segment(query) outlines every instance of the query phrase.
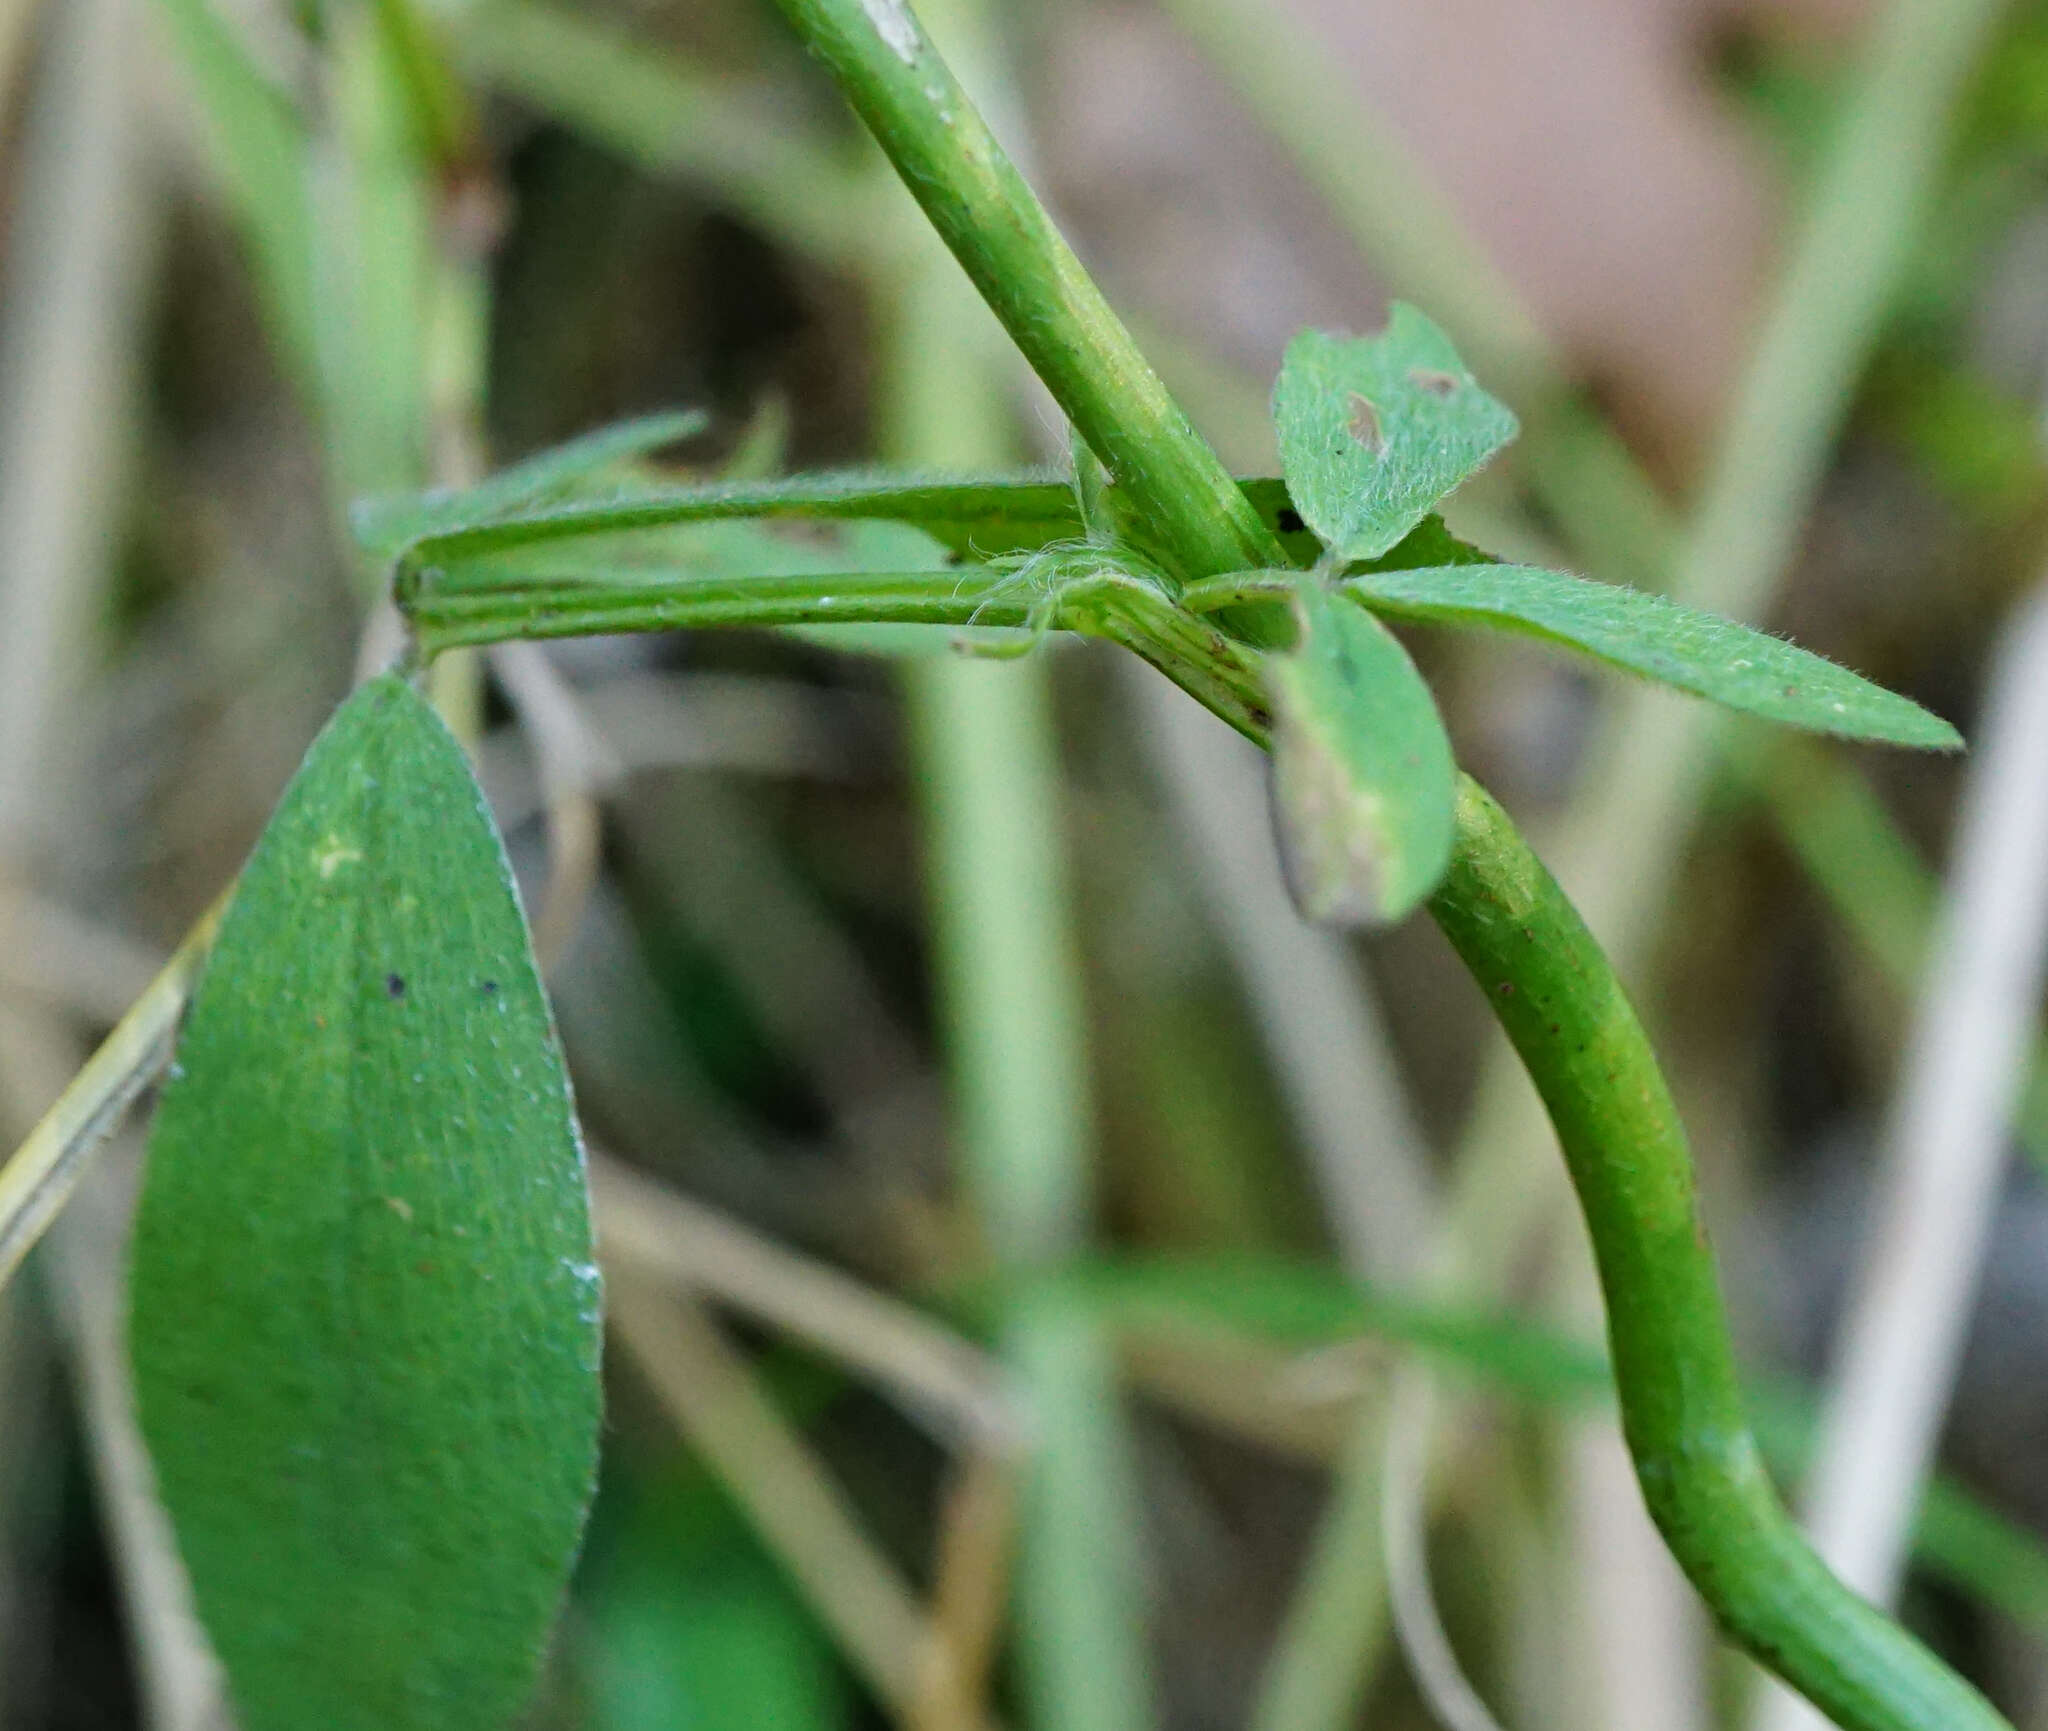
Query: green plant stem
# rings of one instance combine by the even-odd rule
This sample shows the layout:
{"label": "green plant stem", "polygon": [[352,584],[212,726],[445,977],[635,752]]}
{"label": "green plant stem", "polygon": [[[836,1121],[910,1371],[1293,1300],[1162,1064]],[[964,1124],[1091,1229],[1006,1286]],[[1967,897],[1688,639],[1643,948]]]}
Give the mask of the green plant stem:
{"label": "green plant stem", "polygon": [[959,628],[1061,629],[1101,636],[1129,648],[1258,744],[1266,743],[1270,719],[1258,671],[1218,627],[1173,605],[1143,583],[1118,581],[1100,588],[1075,587],[1044,617],[1034,617],[1039,596],[1007,574],[976,565],[941,571],[645,578],[625,584],[512,579],[503,586],[443,586],[434,567],[402,564],[394,593],[424,655],[508,641],[679,629],[850,624],[938,625]]}
{"label": "green plant stem", "polygon": [[[1688,535],[1614,437],[1593,422],[1519,297],[1387,128],[1256,0],[1164,0],[1298,165],[1380,274],[1444,320],[1480,369],[1524,414],[1523,463],[1533,488],[1596,571],[1656,590],[1676,586],[1681,601],[1741,618],[1761,617],[1789,563],[1814,489],[1928,195],[1955,96],[1995,8],[1995,0],[1900,0],[1886,7],[1860,82],[1812,193],[1811,208]],[[1560,864],[1625,969],[1646,949],[1704,790],[1704,767],[1733,734],[1714,717],[1631,692],[1614,704],[1590,750]],[[1453,1216],[1469,1274],[1516,1265],[1514,1249],[1546,1213],[1554,1188],[1541,1181],[1544,1128],[1511,1059],[1491,1054],[1462,1146]],[[1766,775],[1743,775],[1753,790],[1776,787],[1770,807],[1810,865],[1827,821],[1852,801],[1808,810]],[[1819,874],[1817,881],[1852,927],[1868,931],[1863,878]],[[1904,851],[1880,807],[1870,836],[1882,861]],[[2027,1122],[2039,1125],[2048,1087],[2037,1083],[2028,1093]],[[1873,814],[1867,786],[1846,816]]]}
{"label": "green plant stem", "polygon": [[1169,394],[1008,158],[902,0],[777,0],[793,24],[826,64],[971,280],[1076,427],[1163,542],[1154,551],[1173,560],[1182,578],[1288,563],[1273,538]]}
{"label": "green plant stem", "polygon": [[[2001,1726],[1997,1714],[1899,1627],[1843,1589],[1805,1547],[1771,1491],[1745,1427],[1712,1259],[1695,1209],[1690,1157],[1652,1053],[1596,943],[1498,807],[1469,780],[1461,789],[1459,848],[1431,910],[1469,962],[1546,1101],[1582,1199],[1602,1273],[1625,1423],[1646,1497],[1677,1557],[1732,1637],[1859,1731],[1910,1731]],[[831,67],[941,232],[1069,415],[1172,549],[1183,578],[1223,575],[1230,542],[1244,542],[1241,505],[1227,522],[1213,513],[1241,496],[1141,361],[1076,264],[900,0],[781,0],[784,10]]]}
{"label": "green plant stem", "polygon": [[439,591],[431,581],[399,589],[399,603],[417,632],[423,653],[431,655],[460,646],[585,635],[709,628],[886,623],[1017,628],[1027,623],[1031,596],[981,566],[956,571],[696,578],[605,584],[524,585],[502,592]]}
{"label": "green plant stem", "polygon": [[1745,1418],[1714,1262],[1698,1209],[1685,1137],[1647,1039],[1601,951],[1568,901],[1489,795],[1467,777],[1459,792],[1460,846],[1431,910],[1493,1007],[1545,1102],[1578,1193],[1600,1273],[1624,1430],[1652,1517],[1727,1632],[1844,1725],[1878,1731],[1991,1731],[2006,1724],[1985,1700],[1889,1619],[1841,1586],[1799,1536],[1771,1489]]}

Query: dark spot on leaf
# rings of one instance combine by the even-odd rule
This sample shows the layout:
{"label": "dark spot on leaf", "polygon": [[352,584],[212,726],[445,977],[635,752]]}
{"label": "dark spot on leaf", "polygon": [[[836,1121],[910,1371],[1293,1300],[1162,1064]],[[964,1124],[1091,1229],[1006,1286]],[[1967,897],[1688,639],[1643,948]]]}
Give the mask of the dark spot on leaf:
{"label": "dark spot on leaf", "polygon": [[398,974],[394,972],[387,974],[385,985],[388,998],[395,1000],[403,998],[406,992],[406,981]]}
{"label": "dark spot on leaf", "polygon": [[1502,981],[1497,989],[1498,995],[1505,998],[1514,995],[1516,985],[1511,981]]}
{"label": "dark spot on leaf", "polygon": [[1276,526],[1280,533],[1292,535],[1302,533],[1305,529],[1304,521],[1298,512],[1291,506],[1282,506],[1276,516]]}
{"label": "dark spot on leaf", "polygon": [[1373,402],[1361,393],[1354,392],[1350,399],[1351,416],[1347,429],[1353,439],[1360,445],[1377,456],[1383,452],[1385,444],[1378,411]]}
{"label": "dark spot on leaf", "polygon": [[1431,369],[1415,368],[1408,373],[1409,380],[1419,388],[1436,397],[1447,398],[1457,389],[1459,381],[1451,374]]}
{"label": "dark spot on leaf", "polygon": [[493,979],[486,979],[481,982],[481,990],[487,995],[495,994],[498,990],[498,982]]}
{"label": "dark spot on leaf", "polygon": [[763,524],[766,534],[797,545],[836,551],[841,547],[844,537],[842,528],[836,524],[800,519],[770,519]]}

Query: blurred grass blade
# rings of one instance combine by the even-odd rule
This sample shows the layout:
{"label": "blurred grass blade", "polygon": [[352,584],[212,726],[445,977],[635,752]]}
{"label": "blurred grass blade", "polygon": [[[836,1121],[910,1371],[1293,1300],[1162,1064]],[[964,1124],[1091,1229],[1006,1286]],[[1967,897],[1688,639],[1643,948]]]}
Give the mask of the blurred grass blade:
{"label": "blurred grass blade", "polygon": [[314,305],[320,392],[333,494],[339,510],[353,498],[417,488],[428,474],[430,418],[427,318],[436,266],[434,192],[414,121],[403,63],[377,8],[350,5],[334,13],[327,48],[330,130],[317,137],[312,160],[316,212]]}
{"label": "blurred grass blade", "polygon": [[860,265],[870,258],[876,232],[874,186],[825,134],[814,134],[789,113],[776,113],[772,93],[737,90],[729,78],[698,69],[647,43],[632,40],[576,9],[535,0],[492,0],[459,10],[459,56],[483,79],[659,178],[679,176],[700,180],[761,228],[840,265]]}
{"label": "blurred grass blade", "polygon": [[412,154],[421,161],[444,169],[464,167],[478,146],[478,119],[473,100],[455,72],[437,20],[429,17],[417,0],[373,0],[379,31],[390,50],[389,65],[403,89],[412,136]]}
{"label": "blurred grass blade", "polygon": [[752,1731],[772,1725],[798,1731],[834,1731],[851,1720],[851,1694],[826,1637],[776,1564],[723,1495],[698,1469],[682,1466],[635,1485],[619,1532],[584,1578],[578,1649],[588,1681],[591,1731]]}
{"label": "blurred grass blade", "polygon": [[1825,659],[1755,630],[1638,590],[1523,565],[1467,565],[1371,573],[1347,578],[1342,587],[1378,615],[1419,623],[1486,628],[1531,636],[1586,654],[1615,667],[1773,722],[1842,737],[1936,750],[1960,750],[1964,741],[1951,725],[1917,705]]}
{"label": "blurred grass blade", "polygon": [[205,119],[216,162],[254,258],[257,280],[270,328],[279,334],[285,363],[304,385],[316,375],[314,260],[314,219],[306,172],[307,128],[291,97],[271,83],[209,0],[157,0],[181,64]]}
{"label": "blurred grass blade", "polygon": [[1304,575],[1296,585],[1296,612],[1302,639],[1297,649],[1268,658],[1267,676],[1276,722],[1272,770],[1274,813],[1288,885],[1305,918],[1342,924],[1379,925],[1405,917],[1435,887],[1450,859],[1453,825],[1455,764],[1431,695],[1401,645],[1371,615],[1333,599],[1318,577]]}
{"label": "blurred grass blade", "polygon": [[[1327,1266],[1259,1257],[1150,1257],[1096,1263],[1049,1279],[1068,1285],[1117,1331],[1132,1335],[1165,1329],[1184,1339],[1191,1330],[1254,1335],[1300,1349],[1335,1348],[1364,1336],[1423,1354],[1435,1365],[1530,1402],[1580,1410],[1612,1402],[1612,1378],[1603,1351],[1553,1330],[1483,1311],[1436,1304],[1363,1286]],[[1915,1561],[1932,1576],[1979,1598],[2042,1635],[2048,1635],[2048,1545],[1947,1478],[1930,1482],[1915,1528]],[[1809,1453],[1814,1427],[1811,1400],[1778,1389],[1753,1390],[1750,1403],[1760,1444],[1777,1474],[1795,1475]]]}
{"label": "blurred grass blade", "polygon": [[1384,332],[1366,339],[1305,330],[1290,344],[1274,393],[1274,418],[1284,472],[1299,515],[1339,559],[1374,559],[1390,550],[1439,502],[1513,439],[1515,416],[1477,385],[1448,338],[1418,310],[1397,302]]}
{"label": "blurred grass blade", "polygon": [[130,1336],[140,1418],[206,1626],[223,1659],[244,1731],[497,1731],[525,1697],[565,1583],[593,1478],[599,1405],[597,1284],[582,1163],[567,1082],[502,850],[462,753],[422,699],[388,675],[360,689],[314,745],[247,866],[191,1009],[152,1135],[132,1260]]}

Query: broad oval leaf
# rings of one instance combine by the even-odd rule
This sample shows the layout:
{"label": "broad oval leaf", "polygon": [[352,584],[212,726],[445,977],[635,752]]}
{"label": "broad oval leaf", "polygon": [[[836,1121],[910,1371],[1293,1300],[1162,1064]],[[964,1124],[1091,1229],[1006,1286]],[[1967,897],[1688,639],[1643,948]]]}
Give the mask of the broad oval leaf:
{"label": "broad oval leaf", "polygon": [[132,1257],[130,1342],[140,1419],[205,1624],[223,1660],[243,1731],[498,1731],[527,1694],[572,1561],[592,1486],[599,1412],[600,1309],[584,1168],[565,1071],[500,842],[459,747],[409,686],[388,675],[361,688],[314,744],[250,860],[193,1003],[153,1128]]}
{"label": "broad oval leaf", "polygon": [[1447,336],[1418,310],[1397,302],[1384,332],[1364,339],[1306,330],[1290,343],[1274,392],[1273,415],[1288,491],[1302,520],[1340,561],[1375,559],[1389,551],[1443,499],[1510,441],[1518,431],[1514,415],[1475,382]]}
{"label": "broad oval leaf", "polygon": [[1378,925],[1403,918],[1433,890],[1449,862],[1454,830],[1455,770],[1452,752],[1431,695],[1401,644],[1368,613],[1334,599],[1317,578],[1305,575],[1298,584],[1296,608],[1301,636],[1294,650],[1267,658],[1267,680],[1276,722],[1271,784],[1281,855],[1290,890],[1306,918],[1339,924]]}
{"label": "broad oval leaf", "polygon": [[1539,568],[1503,565],[1459,565],[1372,572],[1346,578],[1342,587],[1375,613],[1412,621],[1505,630],[1547,639],[1631,672],[1778,723],[1843,737],[1935,750],[1961,749],[1962,738],[1953,726],[1917,705],[1817,655],[1720,617],[1687,608],[1646,592]]}

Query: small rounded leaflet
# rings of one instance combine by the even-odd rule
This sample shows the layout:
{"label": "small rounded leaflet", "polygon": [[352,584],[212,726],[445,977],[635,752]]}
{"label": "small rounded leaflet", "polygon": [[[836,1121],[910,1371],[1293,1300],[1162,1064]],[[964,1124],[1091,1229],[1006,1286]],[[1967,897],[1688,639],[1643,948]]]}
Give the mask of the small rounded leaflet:
{"label": "small rounded leaflet", "polygon": [[1429,691],[1400,642],[1365,609],[1326,588],[1318,573],[1296,576],[1295,611],[1300,640],[1291,651],[1268,655],[1264,670],[1275,722],[1270,784],[1276,833],[1288,889],[1305,918],[1325,923],[1374,927],[1403,919],[1434,889],[1448,865],[1454,832],[1455,766],[1450,745]]}

